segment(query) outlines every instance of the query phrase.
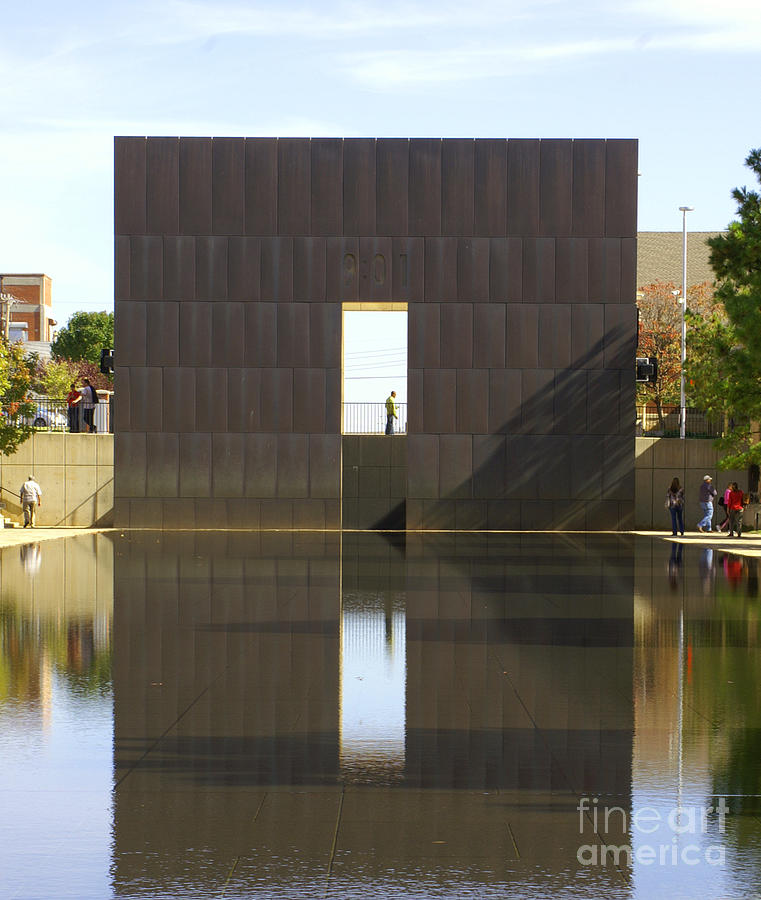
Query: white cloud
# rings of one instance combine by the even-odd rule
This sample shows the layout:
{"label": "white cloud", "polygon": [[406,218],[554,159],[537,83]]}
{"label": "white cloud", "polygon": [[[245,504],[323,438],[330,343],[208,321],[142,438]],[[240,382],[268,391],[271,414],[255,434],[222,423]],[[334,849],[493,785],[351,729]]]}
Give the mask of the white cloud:
{"label": "white cloud", "polygon": [[359,82],[374,88],[392,88],[404,85],[418,85],[455,82],[483,78],[503,77],[524,70],[527,65],[591,57],[615,52],[620,53],[635,49],[635,38],[616,38],[608,40],[587,40],[492,48],[480,46],[466,46],[422,51],[416,50],[396,50],[348,54],[343,56],[340,63],[343,69]]}
{"label": "white cloud", "polygon": [[[213,47],[215,40],[232,37],[252,39],[252,53],[281,46],[284,51],[300,53],[311,70],[326,76],[336,69],[359,84],[381,90],[511,75],[518,66],[600,57],[606,54],[637,54],[673,50],[755,52],[761,44],[761,5],[755,0],[729,0],[719,5],[703,0],[625,0],[617,5],[591,0],[570,4],[556,0],[487,0],[403,3],[362,0],[315,3],[270,2],[250,3],[197,0],[141,0],[127,7],[109,7],[103,17],[61,22],[59,30],[51,31],[56,22],[31,27],[44,51],[34,56],[13,49],[21,44],[8,40],[0,64],[0,104],[24,118],[44,100],[53,108],[72,109],[78,98],[90,99],[100,108],[121,99],[113,93],[121,84],[151,94],[145,83],[155,66],[165,86],[173,70],[170,63],[162,73],[162,56],[177,52],[187,65],[189,54],[198,52],[197,44]],[[219,68],[218,59],[208,63]]]}
{"label": "white cloud", "polygon": [[761,42],[761,7],[756,0],[727,0],[721,3],[709,2],[705,0],[632,0],[622,9],[636,21],[638,28],[649,37],[646,46],[658,49],[684,49],[698,51],[725,51],[737,53],[757,53]]}
{"label": "white cloud", "polygon": [[59,136],[68,146],[67,155],[73,158],[86,152],[93,161],[105,151],[108,156],[108,166],[112,164],[112,140],[114,136],[186,136],[253,137],[257,136],[312,137],[354,136],[359,134],[348,122],[330,119],[288,114],[275,118],[253,120],[248,124],[233,119],[185,118],[149,113],[143,118],[116,117],[111,119],[36,116],[26,120],[26,130],[17,134],[4,135],[5,153],[0,143],[0,160],[15,146],[18,160],[28,153],[41,162],[50,158],[50,147],[41,146],[42,135]]}
{"label": "white cloud", "polygon": [[[519,28],[497,28],[469,40],[466,33],[431,41],[424,49],[399,47],[341,54],[339,63],[345,73],[363,85],[378,90],[396,90],[409,86],[433,85],[478,79],[507,77],[552,63],[561,64],[613,55],[644,59],[646,53],[675,51],[757,53],[761,42],[761,4],[732,0],[721,6],[697,0],[635,0],[614,10],[591,3],[571,7],[525,6],[523,18],[514,17]],[[557,39],[564,32],[566,39]]]}
{"label": "white cloud", "polygon": [[452,29],[475,29],[533,16],[536,10],[549,7],[563,7],[558,0],[535,2],[528,0],[480,0],[466,4],[459,2],[424,3],[396,2],[349,2],[310,4],[268,4],[212,3],[205,0],[173,0],[162,7],[174,22],[175,30],[157,38],[170,41],[234,34],[242,35],[295,37],[313,40],[340,40],[348,36],[384,34],[395,31],[400,40],[410,32]]}
{"label": "white cloud", "polygon": [[725,0],[721,3],[717,3],[712,0],[631,0],[628,7],[633,12],[642,16],[681,22],[692,25],[703,25],[735,28],[761,24],[761,8],[756,0]]}

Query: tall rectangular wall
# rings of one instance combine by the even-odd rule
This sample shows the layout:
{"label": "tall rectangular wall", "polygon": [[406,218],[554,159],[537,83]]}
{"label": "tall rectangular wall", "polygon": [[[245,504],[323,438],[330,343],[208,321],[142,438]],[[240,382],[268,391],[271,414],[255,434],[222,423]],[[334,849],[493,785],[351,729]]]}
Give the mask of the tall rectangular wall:
{"label": "tall rectangular wall", "polygon": [[634,396],[637,142],[550,140],[116,138],[115,157],[117,419],[115,517],[120,526],[339,527],[341,486],[341,303],[348,301],[406,301],[409,323],[407,525],[413,528],[622,528],[633,522]]}

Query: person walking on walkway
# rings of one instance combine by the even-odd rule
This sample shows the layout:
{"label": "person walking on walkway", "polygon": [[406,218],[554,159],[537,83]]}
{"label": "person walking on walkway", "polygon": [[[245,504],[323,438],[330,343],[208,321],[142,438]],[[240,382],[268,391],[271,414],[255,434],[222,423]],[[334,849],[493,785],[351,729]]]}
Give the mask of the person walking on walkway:
{"label": "person walking on walkway", "polygon": [[719,532],[728,528],[730,518],[727,504],[732,487],[733,482],[729,482],[723,495],[718,499],[718,504],[722,509],[724,513],[724,518],[722,522],[716,525],[716,531]]}
{"label": "person walking on walkway", "polygon": [[23,484],[20,490],[19,495],[22,506],[24,517],[24,528],[29,526],[34,528],[36,520],[36,507],[41,505],[41,498],[42,492],[40,486],[34,479],[33,475],[30,475],[28,479]]}
{"label": "person walking on walkway", "polygon": [[385,432],[386,435],[392,435],[394,432],[394,418],[399,419],[398,418],[395,400],[396,396],[396,392],[392,390],[385,402],[387,417],[387,422]]}
{"label": "person walking on walkway", "polygon": [[75,383],[72,383],[70,390],[66,397],[67,403],[67,410],[68,424],[70,433],[79,433],[79,428],[80,410],[82,395],[77,389]]}
{"label": "person walking on walkway", "polygon": [[666,507],[669,511],[671,516],[672,530],[672,535],[677,535],[677,531],[684,536],[684,490],[681,486],[678,477],[674,477],[672,481],[666,496]]}
{"label": "person walking on walkway", "polygon": [[712,529],[713,507],[713,499],[718,494],[712,483],[712,476],[706,474],[700,487],[699,500],[703,516],[697,525],[698,532],[710,532]]}
{"label": "person walking on walkway", "polygon": [[83,387],[81,390],[81,401],[83,410],[82,415],[87,433],[96,433],[96,428],[94,421],[94,412],[98,402],[97,395],[89,380],[85,378]]}
{"label": "person walking on walkway", "polygon": [[733,537],[735,531],[737,539],[741,537],[743,521],[743,511],[745,499],[743,492],[740,490],[737,482],[732,482],[727,503],[727,510],[729,514],[729,537]]}

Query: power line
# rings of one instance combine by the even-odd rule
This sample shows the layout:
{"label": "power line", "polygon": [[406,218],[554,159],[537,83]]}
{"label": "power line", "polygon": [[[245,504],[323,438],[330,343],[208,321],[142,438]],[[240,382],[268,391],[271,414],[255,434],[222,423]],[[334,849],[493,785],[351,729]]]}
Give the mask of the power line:
{"label": "power line", "polygon": [[403,365],[405,360],[390,360],[386,362],[366,365],[356,364],[344,366],[344,371],[375,370],[385,368],[402,367],[407,368]]}
{"label": "power line", "polygon": [[400,354],[406,356],[407,354],[407,347],[395,347],[375,350],[345,352],[343,357],[367,357],[382,356],[392,354]]}

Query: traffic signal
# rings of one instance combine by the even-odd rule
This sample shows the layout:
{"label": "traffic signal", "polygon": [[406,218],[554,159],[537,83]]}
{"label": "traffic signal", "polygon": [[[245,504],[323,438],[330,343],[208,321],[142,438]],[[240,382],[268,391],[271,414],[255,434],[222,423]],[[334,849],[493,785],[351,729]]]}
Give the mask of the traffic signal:
{"label": "traffic signal", "polygon": [[113,348],[106,348],[101,350],[100,357],[100,372],[104,374],[114,374],[114,363]]}
{"label": "traffic signal", "polygon": [[653,357],[638,357],[636,360],[636,381],[639,383],[652,383],[656,382],[658,374],[658,367],[657,358]]}

